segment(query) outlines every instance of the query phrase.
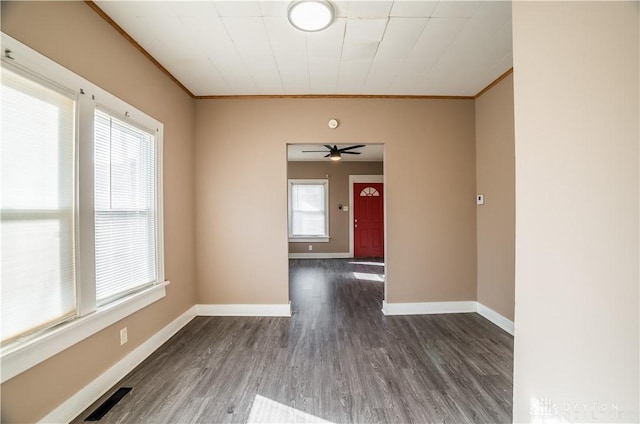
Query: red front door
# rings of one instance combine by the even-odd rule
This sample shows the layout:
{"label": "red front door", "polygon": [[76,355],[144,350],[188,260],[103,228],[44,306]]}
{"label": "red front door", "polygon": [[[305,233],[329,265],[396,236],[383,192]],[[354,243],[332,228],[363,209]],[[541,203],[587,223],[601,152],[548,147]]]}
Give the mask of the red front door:
{"label": "red front door", "polygon": [[384,257],[384,228],[383,205],[383,183],[354,183],[354,253],[354,257]]}

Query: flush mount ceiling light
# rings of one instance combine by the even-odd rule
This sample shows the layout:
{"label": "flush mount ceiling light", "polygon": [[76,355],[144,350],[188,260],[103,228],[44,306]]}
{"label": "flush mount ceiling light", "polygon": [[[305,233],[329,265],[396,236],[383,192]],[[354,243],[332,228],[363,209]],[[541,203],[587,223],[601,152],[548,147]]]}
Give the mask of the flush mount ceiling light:
{"label": "flush mount ceiling light", "polygon": [[291,3],[288,9],[288,19],[291,24],[298,29],[303,31],[310,32],[320,31],[326,28],[333,22],[334,16],[334,10],[332,4],[325,0],[296,0]]}

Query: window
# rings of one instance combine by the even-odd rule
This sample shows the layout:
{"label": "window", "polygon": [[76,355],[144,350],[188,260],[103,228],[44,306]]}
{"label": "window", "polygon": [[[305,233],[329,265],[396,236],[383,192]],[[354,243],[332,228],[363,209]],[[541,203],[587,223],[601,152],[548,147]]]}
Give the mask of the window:
{"label": "window", "polygon": [[324,179],[304,180],[294,179],[290,179],[288,192],[289,218],[289,237],[290,241],[303,241],[327,242],[329,238],[328,201],[328,180]]}
{"label": "window", "polygon": [[94,123],[95,131],[95,238],[96,300],[99,305],[155,281],[157,276],[156,266],[155,161],[154,135],[130,125],[101,110],[96,110]]}
{"label": "window", "polygon": [[40,81],[35,81],[3,67],[1,71],[2,106],[1,195],[1,220],[0,229],[2,296],[2,341],[9,341],[26,332],[31,332],[57,323],[75,315],[76,300],[75,295],[74,206],[74,132],[75,100],[67,93],[62,93]]}
{"label": "window", "polygon": [[369,187],[366,187],[361,191],[359,196],[364,197],[373,197],[380,196],[380,193],[373,187],[367,186]]}
{"label": "window", "polygon": [[162,124],[96,86],[2,34],[2,42],[12,53],[2,58],[1,79],[0,227],[1,329],[2,382],[164,296],[163,255],[161,185]]}

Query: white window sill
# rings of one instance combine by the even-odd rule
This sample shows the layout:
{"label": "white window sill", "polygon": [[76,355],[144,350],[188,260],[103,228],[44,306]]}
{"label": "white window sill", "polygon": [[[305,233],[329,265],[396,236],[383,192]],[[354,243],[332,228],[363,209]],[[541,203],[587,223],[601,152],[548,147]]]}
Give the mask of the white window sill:
{"label": "white window sill", "polygon": [[16,341],[1,349],[0,353],[1,367],[1,383],[6,381],[96,333],[158,300],[166,296],[166,287],[170,281],[165,281],[99,308],[95,312],[60,325],[49,330],[38,336]]}
{"label": "white window sill", "polygon": [[287,240],[290,242],[296,243],[297,242],[302,242],[309,243],[307,242],[318,243],[325,243],[330,241],[330,237],[291,237]]}

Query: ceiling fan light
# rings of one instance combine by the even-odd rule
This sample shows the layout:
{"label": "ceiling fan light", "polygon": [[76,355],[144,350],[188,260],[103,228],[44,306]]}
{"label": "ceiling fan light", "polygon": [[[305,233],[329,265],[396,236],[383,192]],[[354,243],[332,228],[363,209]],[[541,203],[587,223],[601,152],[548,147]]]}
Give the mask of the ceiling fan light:
{"label": "ceiling fan light", "polygon": [[330,159],[334,161],[341,160],[341,156],[340,152],[336,150],[332,150],[330,154]]}
{"label": "ceiling fan light", "polygon": [[325,0],[296,0],[291,3],[288,9],[288,18],[290,23],[299,30],[310,32],[320,31],[328,27],[332,22],[334,18],[334,10],[332,4]]}

